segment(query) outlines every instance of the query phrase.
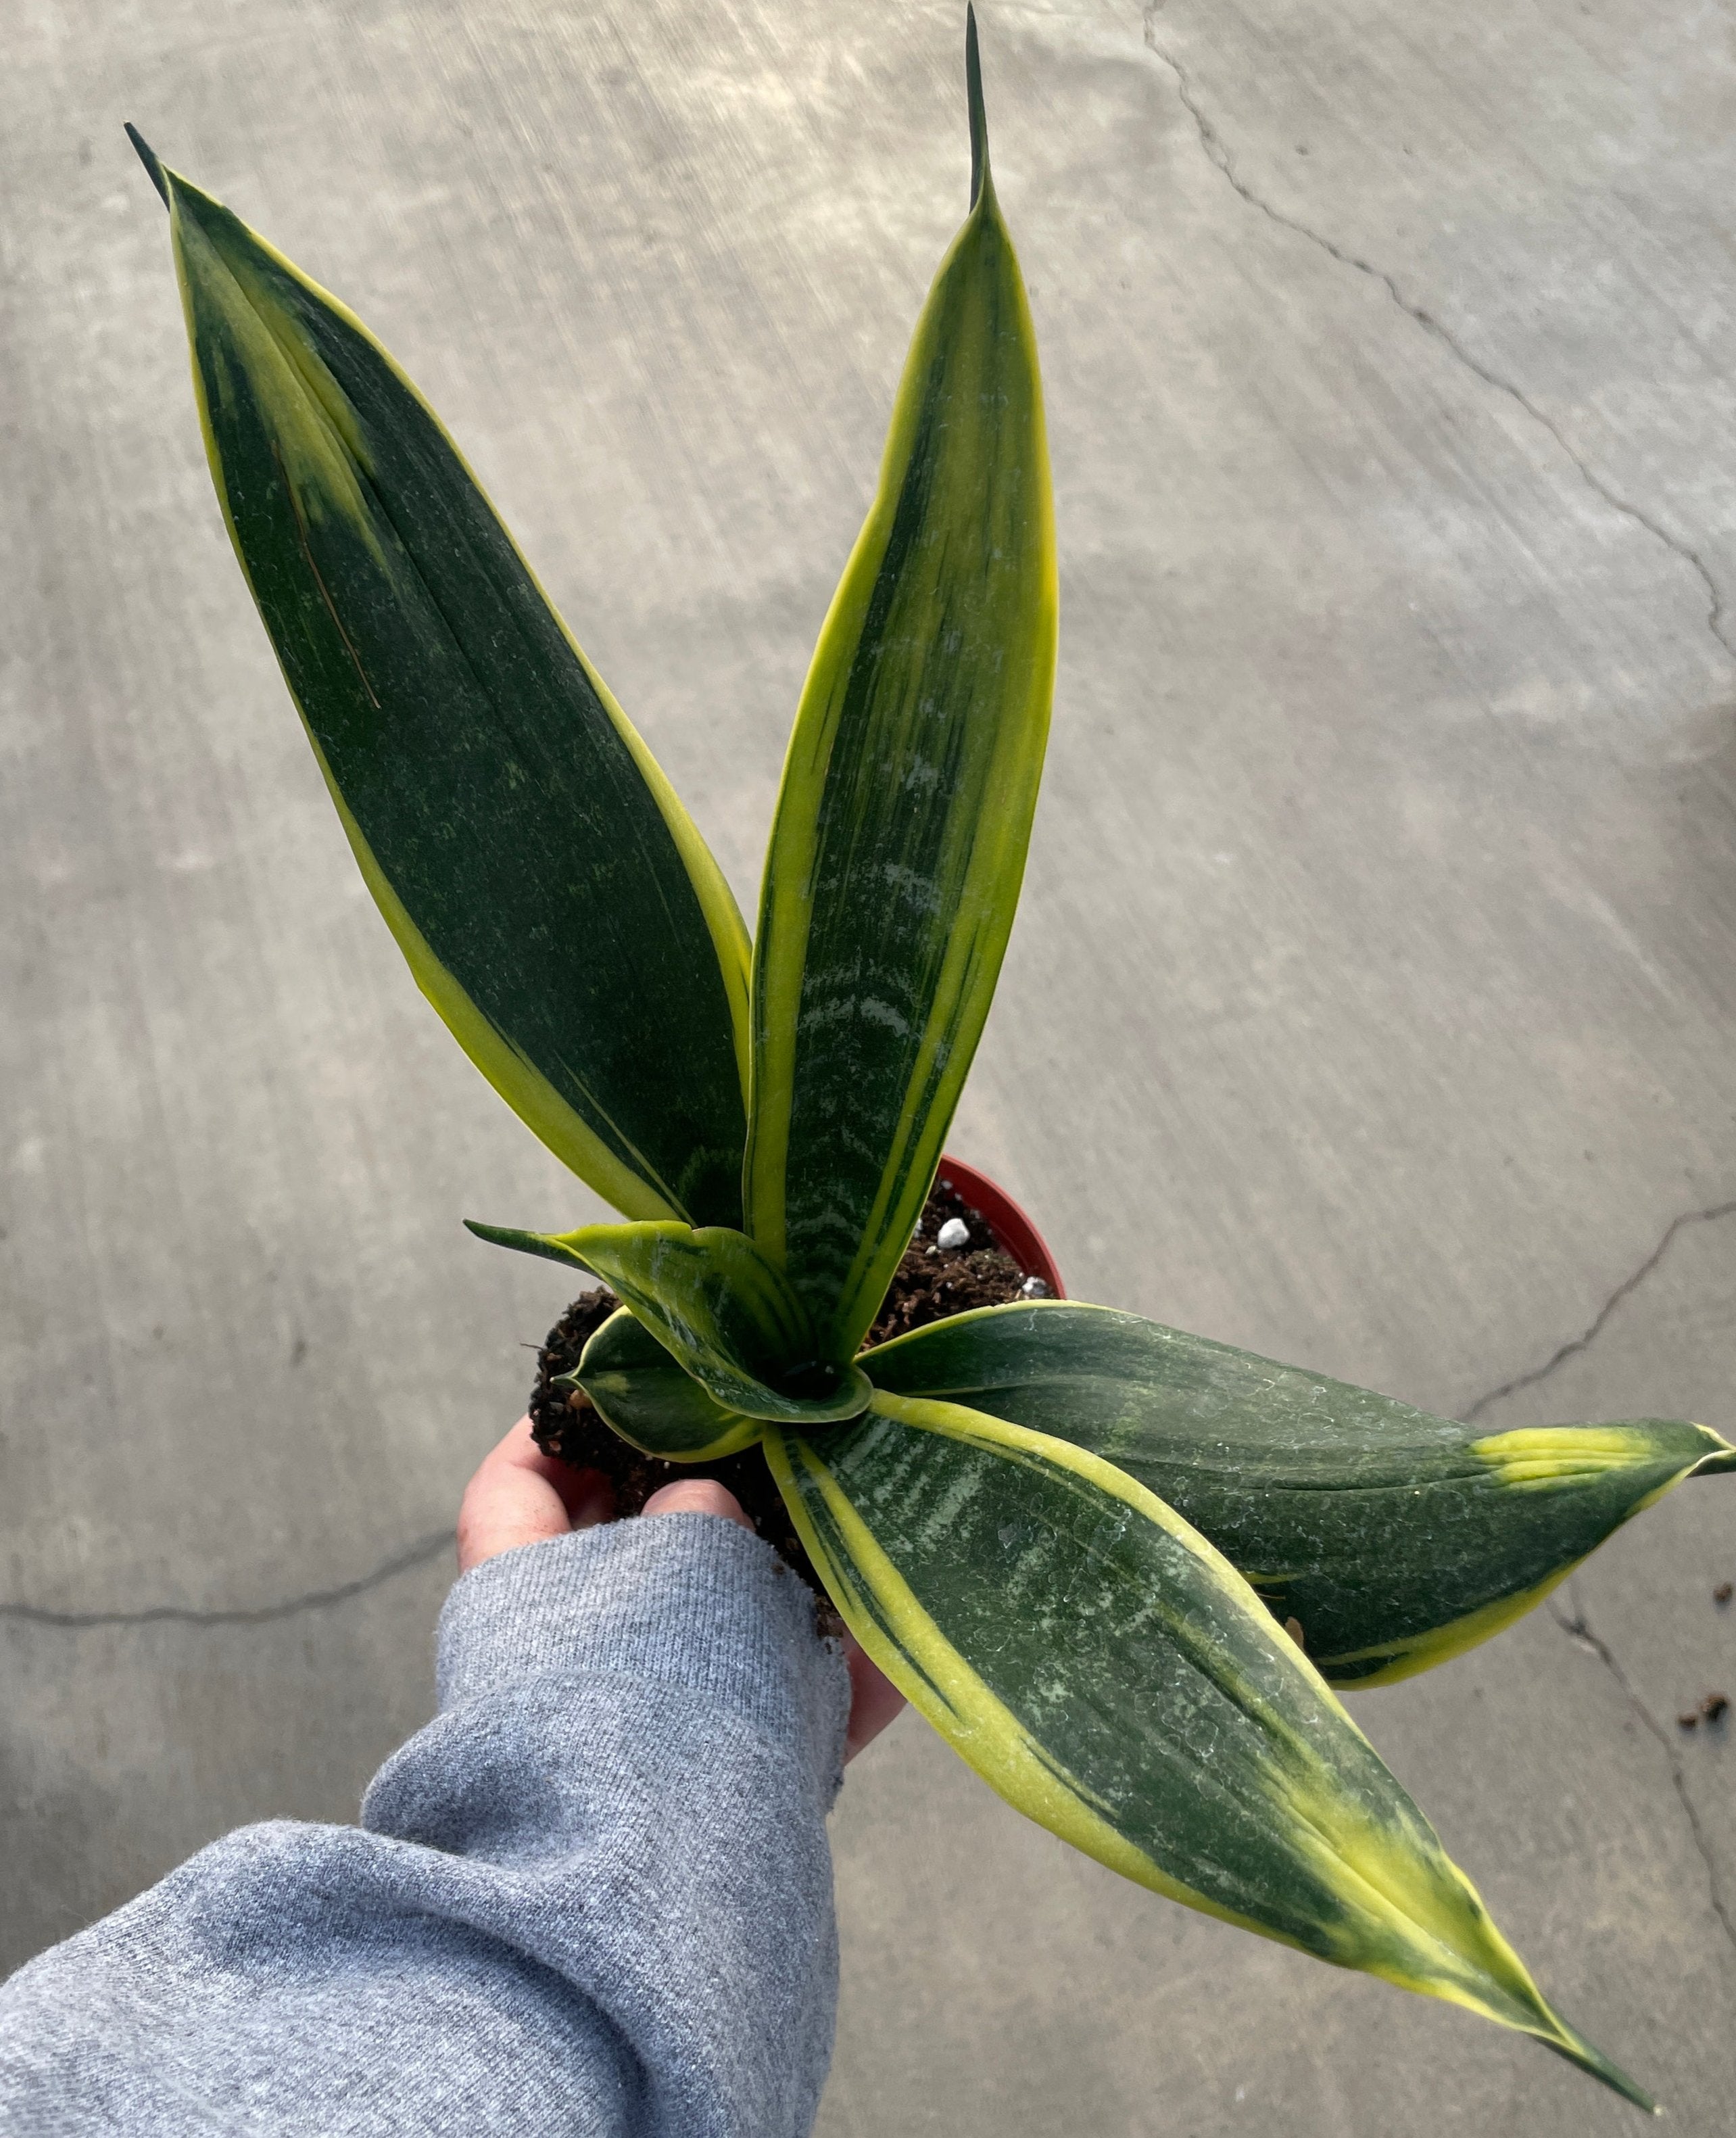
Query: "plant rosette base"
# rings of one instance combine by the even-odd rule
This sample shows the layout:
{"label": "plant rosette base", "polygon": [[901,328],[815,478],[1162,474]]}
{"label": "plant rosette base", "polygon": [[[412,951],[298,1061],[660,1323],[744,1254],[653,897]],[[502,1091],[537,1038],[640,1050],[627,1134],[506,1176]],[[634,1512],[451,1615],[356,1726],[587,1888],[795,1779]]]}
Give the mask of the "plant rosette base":
{"label": "plant rosette base", "polygon": [[[817,1594],[822,1632],[841,1633],[842,1624],[797,1534],[781,1494],[758,1447],[709,1462],[679,1463],[646,1454],[611,1431],[581,1393],[557,1383],[576,1368],[587,1340],[620,1306],[614,1293],[601,1287],[579,1295],[550,1331],[539,1355],[539,1370],[529,1406],[534,1435],[540,1448],[576,1467],[601,1472],[612,1488],[617,1518],[637,1514],[654,1491],[680,1478],[713,1477],[734,1494],[760,1535]],[[991,1179],[949,1157],[943,1160],[920,1221],[867,1339],[870,1347],[957,1314],[1024,1297],[1032,1279],[1051,1296],[1064,1296],[1059,1272],[1047,1247],[1026,1213]],[[963,1246],[940,1246],[938,1235],[948,1221],[963,1222],[970,1237]]]}

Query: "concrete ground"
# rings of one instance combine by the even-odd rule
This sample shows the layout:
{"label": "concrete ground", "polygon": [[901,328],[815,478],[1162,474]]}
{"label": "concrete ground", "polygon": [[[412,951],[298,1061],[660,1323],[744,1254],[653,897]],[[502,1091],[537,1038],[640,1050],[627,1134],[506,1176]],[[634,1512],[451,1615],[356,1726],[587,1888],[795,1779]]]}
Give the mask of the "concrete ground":
{"label": "concrete ground", "polygon": [[[461,1483],[521,1403],[534,1342],[564,1299],[558,1272],[479,1246],[460,1216],[564,1227],[594,1208],[490,1095],[423,1006],[361,888],[227,550],[199,452],[162,214],[119,130],[124,118],[361,310],[430,393],[749,901],[784,735],[812,637],[866,497],[907,330],[966,193],[957,0],[13,0],[0,86],[3,626],[0,651],[0,1969],[111,1907],[229,1824],[273,1813],[346,1818],[371,1768],[430,1708],[429,1643]],[[1736,70],[1729,12],[1704,0],[1167,0],[983,4],[996,169],[1031,281],[1047,378],[1065,586],[1056,740],[1022,917],[954,1146],[1002,1177],[1039,1215],[1076,1291],[1493,1423],[1662,1413],[1736,1429]],[[824,2138],[1617,2134],[1634,2114],[1541,2052],[1462,2014],[1324,1968],[1137,1891],[1017,1818],[908,1717],[855,1770],[835,1821],[846,1985]],[[1690,1486],[1612,1543],[1560,1599],[1488,1648],[1354,1708],[1565,2010],[1663,2096],[1684,2138],[1728,2131],[1736,2091],[1736,1752],[1676,1711],[1736,1677],[1736,1621],[1710,1595],[1736,1569],[1736,1486]]]}

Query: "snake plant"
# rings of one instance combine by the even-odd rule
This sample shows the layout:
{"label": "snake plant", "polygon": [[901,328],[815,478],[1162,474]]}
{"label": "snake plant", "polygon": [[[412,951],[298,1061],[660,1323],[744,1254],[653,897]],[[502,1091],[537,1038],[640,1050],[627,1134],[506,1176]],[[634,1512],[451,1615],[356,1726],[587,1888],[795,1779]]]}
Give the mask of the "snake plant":
{"label": "snake plant", "polygon": [[1685,1477],[1732,1465],[1736,1451],[1703,1426],[1652,1421],[1488,1434],[1109,1309],[1051,1301],[978,1311],[862,1349],[924,1203],[989,1007],[1018,896],[1050,717],[1058,592],[1043,412],[1027,300],[990,171],[974,24],[967,29],[970,206],[921,314],[895,405],[876,495],[827,614],[795,718],[752,940],[717,864],[647,749],[561,621],[434,412],[361,322],[213,198],[137,146],[168,210],[208,460],[230,535],[359,866],[418,984],[472,1061],[526,1125],[622,1217],[558,1236],[474,1226],[484,1237],[593,1272],[626,1303],[589,1340],[576,1376],[612,1428],[651,1453],[698,1462],[758,1445],[836,1607],[866,1652],[973,1767],[1020,1811],[1152,1890],[1318,1956],[1458,2004],[1534,2036],[1643,2106],[1641,2089],[1553,2011],[1431,1828],[1334,1695],[1439,1663],[1520,1614],[1621,1522]]}

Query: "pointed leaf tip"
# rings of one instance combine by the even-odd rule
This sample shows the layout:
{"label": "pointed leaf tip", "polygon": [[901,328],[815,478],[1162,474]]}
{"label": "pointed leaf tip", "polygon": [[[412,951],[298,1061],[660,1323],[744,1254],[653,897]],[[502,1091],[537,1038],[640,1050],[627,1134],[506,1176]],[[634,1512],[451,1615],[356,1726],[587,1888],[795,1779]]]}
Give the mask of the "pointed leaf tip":
{"label": "pointed leaf tip", "polygon": [[1573,2030],[1558,2021],[1561,2035],[1539,2034],[1535,2037],[1566,2060],[1603,2084],[1619,2097],[1651,2117],[1660,2117],[1666,2112],[1662,2106],[1623,2069]]}
{"label": "pointed leaf tip", "polygon": [[967,4],[966,62],[967,90],[972,162],[970,204],[973,209],[979,200],[988,164],[986,117],[983,90],[978,29],[973,5]]}
{"label": "pointed leaf tip", "polygon": [[559,1237],[515,1228],[495,1227],[467,1218],[462,1221],[466,1228],[475,1237],[489,1243],[577,1267],[592,1275],[588,1265]]}
{"label": "pointed leaf tip", "polygon": [[124,129],[139,156],[165,207],[171,203],[167,179],[159,159],[131,122],[124,122]]}

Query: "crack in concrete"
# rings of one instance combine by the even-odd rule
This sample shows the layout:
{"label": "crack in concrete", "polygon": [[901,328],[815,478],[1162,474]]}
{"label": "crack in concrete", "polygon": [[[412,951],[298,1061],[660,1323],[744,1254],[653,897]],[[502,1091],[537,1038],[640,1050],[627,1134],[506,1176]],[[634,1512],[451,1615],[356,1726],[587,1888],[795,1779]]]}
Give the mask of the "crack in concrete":
{"label": "crack in concrete", "polygon": [[1709,1903],[1733,1950],[1736,1950],[1736,1922],[1724,1895],[1720,1875],[1698,1809],[1690,1794],[1679,1748],[1641,1697],[1609,1645],[1591,1628],[1582,1604],[1568,1584],[1573,1603],[1573,1616],[1566,1616],[1551,1598],[1548,1608],[1557,1625],[1603,1663],[1636,1716],[1663,1750],[1694,1845],[1704,1864]]}
{"label": "crack in concrete", "polygon": [[203,1609],[170,1605],[153,1606],[134,1611],[76,1612],[54,1610],[22,1603],[0,1604],[0,1619],[33,1625],[72,1629],[173,1623],[201,1626],[263,1624],[347,1602],[427,1563],[455,1542],[455,1532],[449,1529],[426,1536],[360,1577],[333,1588],[307,1592],[273,1604],[248,1608]]}
{"label": "crack in concrete", "polygon": [[1703,586],[1708,602],[1707,628],[1726,652],[1736,657],[1736,642],[1726,632],[1724,600],[1712,573],[1699,552],[1612,486],[1577,451],[1557,422],[1520,388],[1481,362],[1437,317],[1406,296],[1392,276],[1371,261],[1345,250],[1327,236],[1271,203],[1243,180],[1225,139],[1197,100],[1190,75],[1182,62],[1156,38],[1155,17],[1161,0],[1149,0],[1144,14],[1144,42],[1149,51],[1174,77],[1182,104],[1192,119],[1205,154],[1241,199],[1275,224],[1306,240],[1341,265],[1378,283],[1397,306],[1480,380],[1509,399],[1549,436],[1587,487],[1612,510],[1637,525],[1694,571]]}
{"label": "crack in concrete", "polygon": [[1485,1393],[1460,1413],[1464,1423],[1472,1423],[1487,1408],[1506,1396],[1544,1380],[1568,1359],[1587,1350],[1603,1330],[1618,1309],[1659,1267],[1678,1234],[1690,1226],[1715,1222],[1736,1214],[1736,1200],[1730,1200],[1677,1215],[1665,1228],[1652,1250],[1636,1268],[1616,1286],[1582,1333],[1564,1343],[1542,1364],[1520,1374]]}

